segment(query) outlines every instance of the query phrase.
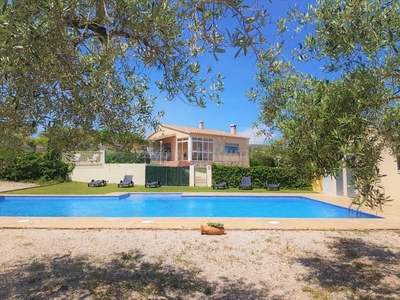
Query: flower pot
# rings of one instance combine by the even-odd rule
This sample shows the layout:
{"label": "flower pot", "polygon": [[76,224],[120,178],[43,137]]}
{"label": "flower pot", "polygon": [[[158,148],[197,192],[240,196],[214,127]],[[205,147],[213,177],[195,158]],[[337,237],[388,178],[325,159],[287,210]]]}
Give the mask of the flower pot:
{"label": "flower pot", "polygon": [[203,236],[204,234],[211,235],[221,235],[225,233],[225,232],[224,228],[218,228],[210,226],[205,226],[201,225],[200,229]]}

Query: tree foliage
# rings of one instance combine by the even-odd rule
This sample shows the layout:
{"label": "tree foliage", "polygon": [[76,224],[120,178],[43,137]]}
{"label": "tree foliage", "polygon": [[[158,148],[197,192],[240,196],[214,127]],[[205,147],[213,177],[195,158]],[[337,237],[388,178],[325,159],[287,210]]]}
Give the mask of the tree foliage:
{"label": "tree foliage", "polygon": [[278,56],[271,62],[259,66],[258,87],[249,92],[251,98],[261,103],[262,111],[259,118],[259,123],[282,132],[286,139],[292,164],[311,177],[317,178],[327,175],[335,176],[342,167],[348,167],[354,175],[352,182],[358,192],[355,202],[379,209],[387,199],[379,187],[380,176],[379,169],[380,155],[385,146],[395,154],[399,153],[400,89],[400,2],[383,0],[318,0],[314,6],[308,6],[307,12],[302,14],[297,11],[292,11],[293,21],[308,25],[313,29],[293,52],[294,58],[304,63],[324,62],[325,78],[318,78],[301,72],[295,67],[295,63]]}
{"label": "tree foliage", "polygon": [[97,143],[97,145],[101,144],[101,145],[114,148],[116,151],[127,152],[131,152],[134,144],[141,145],[146,144],[144,135],[142,134],[131,132],[112,134],[106,129],[101,130],[94,131],[91,135],[93,141]]}
{"label": "tree foliage", "polygon": [[[73,0],[4,0],[0,9],[0,123],[2,127],[0,137],[5,138],[13,134],[28,136],[43,127],[47,132],[51,128],[68,128],[72,131],[65,138],[72,137],[75,130],[82,132],[105,127],[110,133],[138,132],[146,126],[157,126],[160,114],[153,111],[155,96],[148,93],[152,85],[158,86],[158,91],[169,100],[180,98],[190,103],[205,107],[207,100],[222,102],[219,95],[223,90],[222,74],[213,74],[212,68],[199,65],[198,56],[208,52],[216,56],[225,52],[225,47],[236,47],[239,53],[247,54],[251,50],[256,51],[265,40],[260,34],[259,29],[265,22],[266,10],[260,5],[246,6],[243,0],[200,1],[196,0],[91,0],[87,1]],[[232,26],[228,28],[223,21],[228,18]]]}
{"label": "tree foliage", "polygon": [[8,159],[7,164],[1,164],[2,167],[7,166],[7,168],[0,168],[0,179],[19,181],[26,181],[43,183],[56,182],[62,182],[70,180],[69,178],[70,168],[67,164],[61,161],[61,153],[53,150],[48,150],[43,153],[30,153],[20,152],[16,155],[15,151],[1,150],[0,153],[0,163],[3,158]]}

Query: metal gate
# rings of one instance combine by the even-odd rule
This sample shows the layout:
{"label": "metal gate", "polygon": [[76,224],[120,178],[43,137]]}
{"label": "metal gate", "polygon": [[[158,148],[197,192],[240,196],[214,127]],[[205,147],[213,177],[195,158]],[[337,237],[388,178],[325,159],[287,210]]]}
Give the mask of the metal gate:
{"label": "metal gate", "polygon": [[189,166],[181,167],[173,167],[154,165],[146,165],[145,178],[146,182],[159,181],[162,186],[189,186]]}

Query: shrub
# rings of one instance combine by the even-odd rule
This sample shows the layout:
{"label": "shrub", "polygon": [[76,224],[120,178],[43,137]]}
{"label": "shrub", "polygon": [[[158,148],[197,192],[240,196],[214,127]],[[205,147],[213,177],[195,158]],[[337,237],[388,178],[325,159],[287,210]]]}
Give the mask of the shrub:
{"label": "shrub", "polygon": [[279,183],[282,189],[294,189],[311,190],[312,188],[311,182],[306,180],[294,169],[290,169],[282,167],[277,168],[275,167],[258,166],[252,167],[226,166],[214,164],[212,166],[212,176],[213,182],[229,182],[231,187],[238,187],[242,177],[247,176],[252,177],[253,188],[264,188],[266,182],[271,183]]}
{"label": "shrub", "polygon": [[53,150],[48,150],[44,153],[18,153],[14,158],[12,165],[9,165],[1,174],[1,178],[4,179],[18,181],[41,182],[50,182],[54,181],[61,182],[69,180],[69,165],[61,161],[61,153]]}
{"label": "shrub", "polygon": [[133,152],[128,153],[126,152],[122,152],[108,153],[107,151],[106,156],[106,163],[150,163],[150,157],[148,153],[147,152],[143,152],[139,153]]}

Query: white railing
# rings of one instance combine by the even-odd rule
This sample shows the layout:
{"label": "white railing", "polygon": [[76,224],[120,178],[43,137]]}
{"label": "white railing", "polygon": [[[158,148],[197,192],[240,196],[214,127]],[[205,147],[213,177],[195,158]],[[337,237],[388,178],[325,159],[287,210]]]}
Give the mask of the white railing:
{"label": "white railing", "polygon": [[62,158],[64,162],[71,163],[73,163],[77,165],[100,164],[104,164],[105,162],[105,152],[104,150],[101,150],[97,151],[77,151],[74,153],[64,153]]}

